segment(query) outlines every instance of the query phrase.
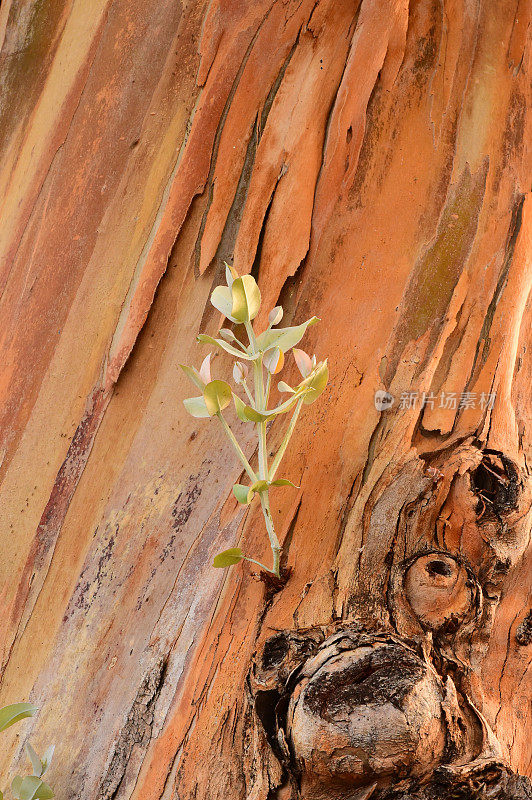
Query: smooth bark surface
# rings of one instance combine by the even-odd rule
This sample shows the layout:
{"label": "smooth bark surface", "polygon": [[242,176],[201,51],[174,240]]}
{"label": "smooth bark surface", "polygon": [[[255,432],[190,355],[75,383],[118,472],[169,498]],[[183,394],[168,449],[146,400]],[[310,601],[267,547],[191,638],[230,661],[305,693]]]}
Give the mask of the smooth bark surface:
{"label": "smooth bark surface", "polygon": [[[58,797],[139,800],[338,798],[529,797],[532,768],[532,566],[530,466],[532,462],[530,0],[505,0],[156,0],[5,0],[0,7],[0,203],[0,443],[2,704],[30,698],[42,709],[34,721],[6,736],[1,773],[10,777],[28,731],[36,748],[57,744],[50,780]],[[309,330],[305,349],[329,359],[331,378],[326,394],[303,413],[281,473],[302,488],[279,491],[272,501],[288,579],[282,589],[266,584],[251,564],[215,571],[211,558],[224,547],[239,546],[261,562],[269,556],[259,508],[242,509],[230,494],[241,467],[216,422],[190,419],[181,404],[190,391],[177,363],[199,364],[207,350],[193,341],[200,331],[214,335],[221,321],[208,299],[222,277],[224,259],[257,277],[266,310],[280,301],[290,324],[318,315],[323,321]],[[248,430],[232,419],[248,458],[256,458]],[[375,391],[389,391],[396,400],[388,411],[375,408]],[[274,445],[283,437],[279,419],[269,433]],[[228,362],[218,356],[214,363],[222,378]]]}

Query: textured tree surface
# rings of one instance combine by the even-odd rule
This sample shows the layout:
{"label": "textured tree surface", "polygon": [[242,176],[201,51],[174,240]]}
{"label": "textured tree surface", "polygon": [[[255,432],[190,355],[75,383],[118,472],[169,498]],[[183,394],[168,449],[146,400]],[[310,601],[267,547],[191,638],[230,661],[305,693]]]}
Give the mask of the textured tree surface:
{"label": "textured tree surface", "polygon": [[[155,0],[3,0],[0,10],[0,293],[0,446],[2,703],[31,698],[42,711],[8,735],[0,766],[7,785],[28,732],[36,749],[57,743],[50,779],[59,798],[106,800],[252,800],[476,797],[530,798],[532,770],[532,408],[530,0]],[[305,410],[282,474],[301,486],[273,497],[288,578],[283,588],[268,586],[250,563],[223,572],[210,566],[217,551],[237,544],[261,561],[269,556],[259,508],[239,508],[230,491],[241,470],[219,426],[186,416],[181,400],[189,394],[177,362],[198,364],[206,351],[193,341],[200,330],[213,335],[221,321],[207,300],[222,274],[224,258],[257,277],[266,308],[282,302],[288,323],[321,316],[308,335],[308,349],[330,360],[331,382],[319,402]],[[380,412],[373,402],[376,390],[392,392],[395,405]],[[248,429],[232,419],[249,457],[255,457]],[[279,420],[269,432],[274,445],[284,433]]]}

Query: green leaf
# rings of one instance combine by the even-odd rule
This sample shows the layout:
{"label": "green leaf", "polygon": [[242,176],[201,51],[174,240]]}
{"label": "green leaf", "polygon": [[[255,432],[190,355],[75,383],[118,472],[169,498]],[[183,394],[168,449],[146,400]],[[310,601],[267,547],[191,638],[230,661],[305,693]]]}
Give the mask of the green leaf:
{"label": "green leaf", "polygon": [[249,487],[244,485],[238,484],[233,485],[233,493],[238,502],[245,505],[249,503],[248,499],[248,495]]}
{"label": "green leaf", "polygon": [[268,411],[261,412],[247,405],[235,393],[233,396],[236,412],[239,418],[244,421],[261,422],[267,421],[275,418],[278,414],[285,413],[293,408],[297,402],[299,398],[303,396],[304,392],[304,387],[297,392],[294,392],[291,397],[276,407]]}
{"label": "green leaf", "polygon": [[222,328],[219,330],[219,334],[224,340],[228,341],[233,341],[237,342],[244,347],[240,341],[236,336],[230,329],[226,328]]}
{"label": "green leaf", "polygon": [[199,376],[202,381],[204,381],[204,385],[205,385],[212,380],[211,373],[211,368],[210,364],[212,356],[212,353],[209,353],[203,361],[199,370]]}
{"label": "green leaf", "polygon": [[213,291],[211,295],[211,301],[212,305],[226,317],[234,322],[238,321],[232,316],[232,308],[233,302],[231,290],[230,288],[222,286],[218,286]]}
{"label": "green leaf", "polygon": [[300,325],[282,329],[268,330],[261,334],[257,338],[257,348],[264,352],[272,347],[278,347],[285,353],[300,342],[303,337],[308,327],[319,321],[318,317],[315,316]]}
{"label": "green leaf", "polygon": [[249,487],[248,492],[248,502],[250,502],[252,498],[254,493],[260,493],[269,489],[269,481],[265,480],[259,480],[254,483]]}
{"label": "green leaf", "polygon": [[230,385],[224,381],[219,380],[215,380],[208,383],[205,388],[203,395],[206,407],[209,415],[214,416],[225,408],[230,404],[233,394]]}
{"label": "green leaf", "polygon": [[279,392],[286,393],[286,392],[294,394],[295,392],[296,391],[285,382],[283,381],[279,381],[278,385],[277,383],[277,388]]}
{"label": "green leaf", "polygon": [[218,347],[231,354],[232,355],[245,360],[253,360],[254,357],[244,352],[239,350],[221,339],[216,339],[205,334],[198,334],[197,341],[210,344]]}
{"label": "green leaf", "polygon": [[41,777],[43,773],[43,764],[41,760],[29,742],[27,742],[25,746],[26,751],[29,758],[31,762],[33,768],[34,776]]}
{"label": "green leaf", "polygon": [[224,261],[227,286],[230,288],[234,280],[239,277],[238,274],[233,266]]}
{"label": "green leaf", "polygon": [[4,795],[2,791],[0,789],[0,800],[3,800],[4,799]]}
{"label": "green leaf", "polygon": [[211,416],[207,408],[204,397],[193,397],[182,400],[184,405],[189,414],[196,418],[208,418]]}
{"label": "green leaf", "polygon": [[202,391],[205,387],[205,383],[196,369],[182,364],[179,365],[187,377],[191,380],[194,385]]}
{"label": "green leaf", "polygon": [[13,724],[25,718],[33,716],[38,710],[36,707],[29,703],[22,702],[13,704],[0,708],[0,731],[5,730]]}
{"label": "green leaf", "polygon": [[307,378],[312,371],[315,365],[313,365],[311,357],[307,353],[302,350],[297,348],[293,348],[292,353],[296,362],[296,364],[303,378]]}
{"label": "green leaf", "polygon": [[272,327],[278,324],[282,321],[283,315],[283,308],[280,306],[276,306],[270,311],[268,319],[269,326]]}
{"label": "green leaf", "polygon": [[248,366],[239,361],[234,364],[233,371],[233,379],[237,385],[240,385],[246,380],[248,372]]}
{"label": "green leaf", "polygon": [[232,308],[231,313],[233,318],[237,321],[242,323],[252,321],[256,316],[260,308],[261,300],[260,290],[254,278],[250,275],[245,275],[234,280],[231,288],[232,298]]}
{"label": "green leaf", "polygon": [[273,418],[279,414],[286,413],[293,408],[296,404],[299,398],[302,397],[303,393],[299,388],[294,393],[294,394],[285,401],[267,413],[267,418],[269,419]]}
{"label": "green leaf", "polygon": [[216,556],[213,562],[213,566],[217,568],[224,568],[238,563],[244,558],[244,554],[240,548],[229,548]]}
{"label": "green leaf", "polygon": [[267,413],[264,414],[245,404],[238,395],[233,393],[233,398],[237,415],[242,421],[246,422],[250,421],[255,422],[260,422],[265,421],[270,418]]}
{"label": "green leaf", "polygon": [[257,422],[263,422],[269,419],[269,415],[268,412],[264,413],[258,411],[250,406],[246,405],[244,409],[244,415],[248,421]]}
{"label": "green leaf", "polygon": [[41,774],[42,775],[47,771],[51,764],[55,749],[55,745],[50,745],[45,751],[41,760],[43,766],[43,770]]}
{"label": "green leaf", "polygon": [[284,364],[285,359],[284,352],[280,348],[276,347],[271,349],[264,355],[263,364],[270,374],[278,374],[281,370]]}
{"label": "green leaf", "polygon": [[328,380],[328,367],[327,360],[319,364],[314,372],[308,377],[304,383],[306,384],[308,390],[305,394],[303,400],[304,404],[311,404],[319,397],[326,387]]}
{"label": "green leaf", "polygon": [[54,792],[50,786],[47,783],[43,782],[34,796],[35,798],[39,798],[39,800],[50,800],[55,797]]}
{"label": "green leaf", "polygon": [[239,396],[233,393],[233,399],[237,415],[241,420],[246,422],[249,421],[245,413],[246,405]]}
{"label": "green leaf", "polygon": [[277,479],[273,481],[260,480],[252,484],[248,489],[247,498],[247,502],[250,503],[254,493],[260,493],[268,490],[272,487],[285,486],[289,485],[295,488],[300,488],[287,479]]}
{"label": "green leaf", "polygon": [[19,800],[20,796],[20,788],[23,780],[21,776],[16,776],[13,780],[11,784],[11,790],[14,797]]}
{"label": "green leaf", "polygon": [[53,789],[36,776],[28,776],[23,779],[19,789],[19,800],[49,800],[54,797]]}

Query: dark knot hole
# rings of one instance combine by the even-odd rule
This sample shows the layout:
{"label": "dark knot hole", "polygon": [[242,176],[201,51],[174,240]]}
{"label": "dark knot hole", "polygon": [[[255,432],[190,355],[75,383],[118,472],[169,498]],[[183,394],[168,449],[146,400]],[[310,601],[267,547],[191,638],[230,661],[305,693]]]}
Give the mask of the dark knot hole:
{"label": "dark knot hole", "polygon": [[449,564],[442,560],[433,560],[427,564],[426,568],[427,572],[431,575],[438,575],[446,577],[450,577],[452,574],[452,570]]}

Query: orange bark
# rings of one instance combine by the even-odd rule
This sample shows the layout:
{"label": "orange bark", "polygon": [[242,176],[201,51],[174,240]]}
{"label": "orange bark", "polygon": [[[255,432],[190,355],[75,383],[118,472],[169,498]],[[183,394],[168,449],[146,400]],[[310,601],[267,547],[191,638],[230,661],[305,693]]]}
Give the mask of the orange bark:
{"label": "orange bark", "polygon": [[[410,0],[202,0],[180,5],[171,0],[21,1],[1,6],[0,249],[0,466],[3,703],[31,698],[42,710],[26,729],[35,745],[58,744],[51,781],[58,796],[143,800],[289,797],[287,779],[256,718],[248,677],[253,660],[276,631],[329,629],[352,621],[383,633],[434,641],[431,625],[421,627],[389,597],[392,583],[424,620],[432,613],[404,573],[405,564],[425,550],[444,551],[471,570],[484,600],[482,621],[448,647],[463,660],[467,680],[461,688],[485,720],[481,740],[510,770],[532,777],[532,646],[524,634],[532,603],[528,476],[532,461],[530,47],[530,1]],[[331,379],[327,393],[304,413],[282,472],[302,488],[278,492],[274,512],[290,577],[282,591],[269,596],[251,564],[217,572],[210,564],[217,551],[238,544],[262,561],[269,550],[258,510],[244,511],[229,494],[241,468],[215,423],[190,419],[181,404],[189,389],[176,364],[199,363],[205,352],[193,341],[200,330],[213,335],[221,321],[207,300],[222,273],[224,259],[257,276],[266,307],[282,303],[289,324],[316,314],[323,320],[307,334],[307,349],[329,358]],[[476,471],[491,462],[486,450],[505,455],[519,474],[520,498],[497,523],[480,510]],[[470,407],[442,407],[440,393],[476,395]],[[20,749],[19,728],[1,760],[4,774]],[[379,412],[373,401],[378,389],[394,394],[393,408]],[[250,434],[235,421],[249,458],[254,456]],[[459,617],[473,594],[448,601]],[[400,522],[409,503],[415,511],[414,528]],[[284,430],[279,419],[269,435],[278,444]],[[407,393],[418,394],[415,408],[400,400]],[[438,399],[421,409],[422,393]],[[494,394],[493,409],[479,400]]]}

